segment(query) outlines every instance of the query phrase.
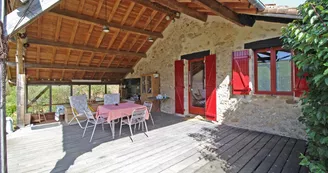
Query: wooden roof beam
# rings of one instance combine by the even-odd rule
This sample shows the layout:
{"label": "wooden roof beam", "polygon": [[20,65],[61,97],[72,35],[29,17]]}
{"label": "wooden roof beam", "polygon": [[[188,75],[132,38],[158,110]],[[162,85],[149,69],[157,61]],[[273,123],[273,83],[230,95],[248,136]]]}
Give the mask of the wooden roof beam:
{"label": "wooden roof beam", "polygon": [[180,16],[181,15],[176,13],[180,13],[178,12],[173,10],[167,7],[157,3],[152,2],[148,0],[129,0],[135,2],[144,6],[152,9],[166,14],[170,16],[175,18],[179,18]]}
{"label": "wooden roof beam", "polygon": [[[4,35],[7,36],[13,35],[33,21],[38,17],[44,13],[48,11],[55,6],[60,3],[61,0],[47,0],[43,1],[37,0],[32,0],[34,1],[30,1],[24,5],[16,9],[7,15],[5,21],[6,21],[4,25],[5,31]],[[25,12],[25,16],[24,15]]]}
{"label": "wooden roof beam", "polygon": [[[47,64],[29,63],[24,63],[24,67],[26,68],[37,69],[59,69],[66,70],[83,71],[98,72],[102,72],[121,73],[126,73],[133,72],[133,69],[131,68],[109,68],[99,67],[81,66],[77,66],[58,64]],[[7,65],[10,66],[14,66],[17,64],[14,62],[7,62]]]}
{"label": "wooden roof beam", "polygon": [[197,19],[202,21],[205,22],[206,22],[207,18],[207,15],[203,13],[197,11],[188,7],[185,5],[174,0],[170,1],[166,0],[151,0],[149,1],[155,2],[162,5],[172,9],[180,12]]}
{"label": "wooden roof beam", "polygon": [[107,81],[98,82],[94,83],[86,82],[74,82],[66,80],[58,81],[60,80],[55,81],[41,80],[31,80],[27,81],[27,84],[30,85],[61,85],[82,85],[99,84],[120,84],[121,82],[120,80],[114,79],[116,80],[104,79]]}
{"label": "wooden roof beam", "polygon": [[124,25],[124,26],[117,23],[111,22],[107,22],[107,20],[94,18],[95,17],[79,14],[77,13],[72,11],[56,9],[54,9],[50,11],[50,13],[55,15],[64,17],[79,21],[93,24],[102,26],[106,25],[112,28],[117,28],[115,29],[123,30],[140,34],[151,36],[155,38],[163,38],[163,36],[161,33],[149,31],[133,27]]}
{"label": "wooden roof beam", "polygon": [[240,23],[238,14],[228,8],[215,0],[194,0],[192,1],[200,5],[206,9],[208,9],[215,14],[220,16],[240,26],[245,26]]}
{"label": "wooden roof beam", "polygon": [[81,45],[77,45],[66,43],[60,42],[56,42],[44,40],[32,38],[29,38],[28,41],[30,44],[41,45],[57,47],[62,47],[62,48],[79,50],[84,51],[94,52],[98,52],[105,53],[111,55],[117,55],[134,56],[146,58],[146,54],[144,53],[140,53],[124,51],[114,50],[110,50],[102,48],[89,47],[87,46]]}

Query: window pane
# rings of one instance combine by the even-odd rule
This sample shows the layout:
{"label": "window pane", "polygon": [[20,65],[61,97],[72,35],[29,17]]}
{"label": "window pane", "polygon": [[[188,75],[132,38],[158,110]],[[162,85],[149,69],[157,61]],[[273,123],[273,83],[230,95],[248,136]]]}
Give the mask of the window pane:
{"label": "window pane", "polygon": [[81,95],[85,94],[89,100],[89,85],[73,85],[73,95]]}
{"label": "window pane", "polygon": [[261,91],[271,91],[271,73],[270,66],[271,52],[269,51],[265,52],[257,53],[257,72],[258,90]]}
{"label": "window pane", "polygon": [[108,94],[115,93],[119,93],[119,85],[107,85],[107,92]]}
{"label": "window pane", "polygon": [[54,85],[52,87],[52,102],[53,106],[52,107],[52,111],[56,111],[56,106],[58,105],[69,104],[70,88],[70,86],[68,85],[62,85],[58,86]]}
{"label": "window pane", "polygon": [[40,85],[38,86],[28,86],[28,112],[31,113],[31,112],[34,113],[41,111],[43,112],[47,112],[51,111],[49,109],[49,97],[50,91],[49,89],[50,87],[44,85]]}
{"label": "window pane", "polygon": [[291,80],[292,76],[291,71],[291,54],[289,51],[283,50],[279,50],[277,51],[276,52],[276,87],[277,91],[291,91]]}
{"label": "window pane", "polygon": [[105,92],[105,85],[91,85],[91,98],[97,101],[103,101],[104,96]]}

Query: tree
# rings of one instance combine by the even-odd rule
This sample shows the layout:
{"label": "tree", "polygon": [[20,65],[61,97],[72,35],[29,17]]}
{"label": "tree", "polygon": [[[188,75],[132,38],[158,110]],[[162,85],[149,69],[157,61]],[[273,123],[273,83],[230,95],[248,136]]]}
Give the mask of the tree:
{"label": "tree", "polygon": [[306,130],[308,137],[308,149],[305,156],[301,156],[302,160],[300,164],[309,167],[311,172],[317,172],[321,173],[328,172],[328,46],[328,0],[307,0],[306,2],[298,7],[299,12],[302,17],[302,20],[296,20],[283,29],[283,34],[282,38],[284,43],[284,47],[294,50],[295,55],[293,60],[300,72],[298,75],[303,77],[306,73],[306,79],[309,86],[309,91],[304,94],[301,100],[302,104],[302,115],[299,120],[306,125]]}

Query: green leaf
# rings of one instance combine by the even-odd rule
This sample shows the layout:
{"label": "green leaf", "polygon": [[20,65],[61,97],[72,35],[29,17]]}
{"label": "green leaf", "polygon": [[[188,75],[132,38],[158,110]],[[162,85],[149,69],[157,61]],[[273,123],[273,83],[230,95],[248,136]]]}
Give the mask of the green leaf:
{"label": "green leaf", "polygon": [[318,16],[314,16],[310,19],[310,23],[313,24],[318,20]]}
{"label": "green leaf", "polygon": [[310,16],[311,18],[312,14],[313,16],[314,10],[312,9],[308,11],[308,16]]}
{"label": "green leaf", "polygon": [[325,83],[328,87],[328,78],[325,78]]}

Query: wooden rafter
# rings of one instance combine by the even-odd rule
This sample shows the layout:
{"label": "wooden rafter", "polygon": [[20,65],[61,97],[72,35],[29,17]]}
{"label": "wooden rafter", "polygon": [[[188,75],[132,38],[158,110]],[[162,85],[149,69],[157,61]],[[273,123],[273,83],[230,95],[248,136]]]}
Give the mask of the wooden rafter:
{"label": "wooden rafter", "polygon": [[73,44],[75,37],[77,32],[76,32],[78,28],[79,24],[79,21],[77,21],[74,26],[72,30],[72,32],[69,43],[72,44]]}
{"label": "wooden rafter", "polygon": [[101,34],[98,39],[96,44],[96,48],[99,48],[102,42],[105,35],[105,32],[101,32]]}
{"label": "wooden rafter", "polygon": [[[80,64],[80,62],[82,58],[84,52],[82,51],[80,51],[79,57],[78,57],[76,65],[79,66]],[[73,75],[73,78],[75,78],[77,72],[75,71]]]}
{"label": "wooden rafter", "polygon": [[[114,61],[115,57],[114,55],[113,58],[112,56],[107,65],[107,68],[109,68],[113,61]],[[100,79],[104,78],[102,77],[107,73],[105,72],[104,71],[100,78]]]}
{"label": "wooden rafter", "polygon": [[[96,53],[92,52],[90,57],[87,63],[88,65],[89,67],[90,65],[90,64],[95,54]],[[80,79],[84,79],[84,78],[86,71],[83,71],[82,78]]]}
{"label": "wooden rafter", "polygon": [[[63,65],[67,65],[68,63],[69,58],[70,60],[71,49],[68,49],[66,57],[67,57],[65,61],[65,64]],[[63,79],[65,75],[65,70],[66,69],[62,70],[62,74],[61,79]]]}
{"label": "wooden rafter", "polygon": [[41,40],[32,38],[28,38],[30,39],[28,40],[30,44],[40,45],[49,46],[61,47],[62,48],[79,50],[83,51],[96,52],[106,53],[109,54],[118,55],[135,56],[146,57],[146,54],[142,53],[137,53],[125,51],[112,50],[108,50],[103,48],[97,48],[80,45],[76,45],[59,42],[48,41],[46,40]]}
{"label": "wooden rafter", "polygon": [[155,31],[157,27],[161,24],[165,17],[166,16],[162,14],[160,18],[157,22],[157,24],[156,22],[153,28],[152,31]]}
{"label": "wooden rafter", "polygon": [[[63,65],[61,64],[46,64],[28,63],[24,63],[24,67],[26,68],[37,69],[50,69],[48,68],[57,69],[73,70],[80,71],[90,71],[107,72],[124,73],[133,71],[129,68],[114,68],[100,67],[94,68],[96,67],[82,66]],[[14,62],[7,62],[7,65],[12,67],[16,66],[16,63]],[[93,56],[92,54],[91,58],[91,60]]]}
{"label": "wooden rafter", "polygon": [[224,18],[240,26],[245,26],[240,23],[239,18],[237,13],[231,10],[225,6],[215,0],[195,0],[194,2],[200,5],[204,8],[211,11],[211,12]]}
{"label": "wooden rafter", "polygon": [[85,0],[80,0],[79,8],[78,9],[78,13],[81,14],[83,10],[85,2]]}
{"label": "wooden rafter", "polygon": [[152,0],[150,1],[155,2],[172,9],[183,13],[187,15],[202,21],[205,22],[206,22],[207,19],[207,15],[203,13],[199,12],[188,7],[183,4],[178,2],[174,0],[170,1],[164,0]]}
{"label": "wooden rafter", "polygon": [[60,33],[59,35],[60,31],[62,22],[62,17],[58,16],[57,21],[56,29],[55,36],[55,41],[58,41],[59,39],[59,37]]}
{"label": "wooden rafter", "polygon": [[119,30],[115,32],[110,41],[107,47],[107,49],[110,49],[114,43],[120,32]]}
{"label": "wooden rafter", "polygon": [[116,11],[120,4],[121,0],[116,0],[116,1],[112,9],[111,13],[110,13],[108,18],[107,21],[107,22],[111,22],[112,19]]}
{"label": "wooden rafter", "polygon": [[171,9],[165,6],[161,5],[157,3],[152,2],[148,0],[130,0],[134,2],[135,2],[144,6],[166,14],[172,17],[179,18],[180,15],[177,15],[178,12]]}
{"label": "wooden rafter", "polygon": [[[37,50],[36,57],[37,61],[35,62],[40,63],[40,48],[41,47],[37,46]],[[36,78],[39,79],[40,79],[39,73],[39,69],[37,69],[37,71]]]}
{"label": "wooden rafter", "polygon": [[128,17],[133,9],[135,5],[135,3],[133,2],[131,2],[128,9],[127,10],[124,16],[122,22],[121,20],[121,25],[124,25]]}
{"label": "wooden rafter", "polygon": [[94,26],[95,25],[91,24],[87,34],[86,33],[86,38],[84,44],[84,45],[88,45],[87,44],[91,36],[92,32],[94,28]]}
{"label": "wooden rafter", "polygon": [[[143,29],[146,29],[150,24],[156,15],[157,13],[157,11],[153,11],[151,14],[151,16],[150,16],[145,24],[146,27]],[[152,29],[152,28],[151,27],[151,29]]]}
{"label": "wooden rafter", "polygon": [[94,17],[97,18],[98,18],[99,14],[101,10],[101,8],[103,5],[104,0],[99,0],[97,8],[95,12],[95,13]]}
{"label": "wooden rafter", "polygon": [[108,22],[105,20],[101,19],[97,19],[93,17],[76,13],[72,11],[56,9],[52,9],[54,10],[51,10],[51,14],[68,18],[82,22],[91,23],[96,25],[105,26],[103,25],[109,26],[112,28],[117,28],[115,29],[123,30],[140,34],[147,35],[158,38],[163,38],[163,35],[160,33],[144,30],[137,28],[129,26],[123,25],[118,24],[113,22]]}
{"label": "wooden rafter", "polygon": [[132,25],[133,28],[140,19],[143,14],[147,8],[143,6],[142,7],[134,21]]}

